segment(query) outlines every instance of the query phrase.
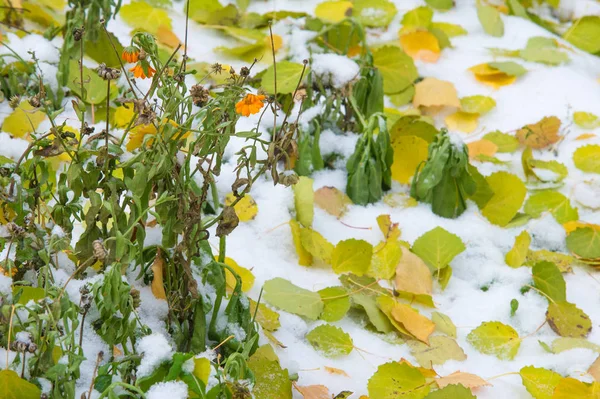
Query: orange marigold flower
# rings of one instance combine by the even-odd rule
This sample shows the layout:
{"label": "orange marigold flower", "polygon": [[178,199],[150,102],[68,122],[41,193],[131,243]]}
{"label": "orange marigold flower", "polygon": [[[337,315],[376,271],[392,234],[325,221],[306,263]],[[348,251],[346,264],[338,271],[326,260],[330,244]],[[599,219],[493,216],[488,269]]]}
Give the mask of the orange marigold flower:
{"label": "orange marigold flower", "polygon": [[135,66],[130,69],[131,72],[133,72],[135,78],[141,78],[143,79],[152,77],[156,71],[156,70],[151,67],[147,62],[138,62]]}
{"label": "orange marigold flower", "polygon": [[239,114],[247,117],[249,115],[258,113],[264,104],[265,96],[261,95],[248,94],[236,104],[236,112]]}
{"label": "orange marigold flower", "polygon": [[140,52],[138,48],[134,46],[127,46],[129,47],[125,47],[121,55],[123,60],[128,63],[134,63],[138,61]]}

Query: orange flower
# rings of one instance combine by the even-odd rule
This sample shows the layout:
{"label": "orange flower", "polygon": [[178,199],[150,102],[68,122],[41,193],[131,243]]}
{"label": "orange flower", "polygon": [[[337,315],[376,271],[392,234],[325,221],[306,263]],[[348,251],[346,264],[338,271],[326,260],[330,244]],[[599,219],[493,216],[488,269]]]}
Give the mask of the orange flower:
{"label": "orange flower", "polygon": [[264,101],[266,97],[263,95],[258,95],[248,94],[236,104],[236,112],[239,114],[247,117],[249,115],[258,113],[263,106],[264,105]]}
{"label": "orange flower", "polygon": [[135,78],[141,78],[143,79],[152,77],[156,71],[156,70],[151,67],[147,62],[141,61],[143,62],[138,62],[135,66],[130,69],[131,72],[133,72]]}
{"label": "orange flower", "polygon": [[140,52],[138,48],[133,46],[127,46],[129,47],[125,47],[121,55],[123,60],[128,63],[133,63],[138,61]]}

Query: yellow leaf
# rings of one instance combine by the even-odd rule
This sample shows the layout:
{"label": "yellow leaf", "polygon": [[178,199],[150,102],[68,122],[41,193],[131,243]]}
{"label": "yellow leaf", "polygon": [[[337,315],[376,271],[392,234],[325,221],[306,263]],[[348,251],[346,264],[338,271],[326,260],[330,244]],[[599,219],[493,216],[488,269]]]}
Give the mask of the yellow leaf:
{"label": "yellow leaf", "polygon": [[419,164],[427,159],[428,153],[428,142],[418,136],[410,136],[396,136],[392,137],[391,144],[394,151],[394,161],[391,168],[392,178],[397,181],[404,184],[409,184]]}
{"label": "yellow leaf", "polygon": [[207,384],[210,374],[211,368],[211,364],[209,359],[204,357],[200,357],[198,358],[194,358],[194,366],[193,375],[200,380]]}
{"label": "yellow leaf", "polygon": [[460,131],[466,133],[470,133],[474,131],[478,126],[478,122],[479,114],[467,113],[462,111],[458,111],[450,115],[445,118],[445,122],[449,130]]}
{"label": "yellow leaf", "polygon": [[400,35],[400,44],[405,52],[414,59],[432,63],[436,62],[440,56],[440,48],[438,40],[433,34],[428,31],[415,31],[413,32],[407,33]]}
{"label": "yellow leaf", "polygon": [[317,17],[324,21],[332,23],[336,23],[341,21],[347,17],[351,15],[353,5],[351,1],[325,1],[317,5],[314,12]]}
{"label": "yellow leaf", "polygon": [[273,47],[276,53],[283,45],[283,41],[282,37],[276,34],[273,34],[273,38],[272,42],[270,36],[266,36],[264,40],[266,45],[267,46],[269,51],[272,49],[272,44],[273,42]]}
{"label": "yellow leaf", "polygon": [[6,117],[2,126],[2,131],[3,131],[19,138],[23,138],[27,135],[36,131],[37,127],[47,118],[45,114],[41,109],[36,109],[26,101],[24,101],[7,117]]}
{"label": "yellow leaf", "polygon": [[588,227],[591,228],[596,231],[600,231],[600,225],[588,223],[577,221],[570,221],[563,224],[563,228],[564,228],[567,234],[569,234],[579,228],[584,228]]}
{"label": "yellow leaf", "polygon": [[111,114],[112,123],[115,127],[120,128],[124,128],[128,126],[135,115],[134,111],[133,106],[130,105],[129,107],[121,106],[117,107]]}
{"label": "yellow leaf", "polygon": [[438,378],[436,382],[440,388],[444,388],[445,386],[455,384],[459,384],[464,386],[469,389],[478,388],[484,386],[491,386],[491,384],[482,378],[474,374],[458,371],[447,376]]}
{"label": "yellow leaf", "polygon": [[431,106],[450,106],[458,108],[461,106],[456,89],[451,82],[439,80],[435,78],[428,77],[415,85],[415,94],[413,98],[413,104],[415,107],[422,106],[430,107]]}
{"label": "yellow leaf", "polygon": [[350,378],[350,377],[344,370],[336,368],[325,366],[322,368],[329,373],[331,374],[340,375]]}
{"label": "yellow leaf", "polygon": [[585,133],[576,137],[575,140],[584,140],[597,137],[596,136],[596,135],[592,133]]}
{"label": "yellow leaf", "polygon": [[391,220],[390,215],[386,214],[382,214],[384,215],[379,215],[376,219],[379,227],[386,241],[394,241],[400,237],[401,232],[398,227],[400,225],[397,223],[393,223]]}
{"label": "yellow leaf", "polygon": [[334,246],[328,241],[318,232],[309,228],[300,228],[300,237],[302,245],[312,256],[322,260],[327,264],[331,264]]}
{"label": "yellow leaf", "polygon": [[156,33],[156,37],[159,43],[163,44],[170,48],[175,49],[181,42],[175,33],[171,29],[169,26],[164,25],[160,25],[157,29]]}
{"label": "yellow leaf", "polygon": [[505,258],[505,262],[510,266],[515,268],[521,266],[526,260],[529,251],[529,247],[531,243],[531,237],[528,232],[524,230],[515,238],[515,242],[512,249],[506,254]]}
{"label": "yellow leaf", "polygon": [[170,29],[171,27],[171,20],[167,11],[163,9],[153,7],[145,1],[135,1],[131,3],[123,6],[120,8],[120,15],[126,23],[137,29],[140,29],[151,33],[156,34],[160,26],[164,26]]}
{"label": "yellow leaf", "polygon": [[541,118],[541,120],[533,124],[529,124],[518,130],[516,135],[521,143],[535,149],[540,149],[545,148],[559,141],[560,137],[558,134],[561,124],[560,119],[554,116]]}
{"label": "yellow leaf", "polygon": [[296,388],[302,395],[304,399],[331,399],[331,396],[327,387],[323,385],[311,385],[309,386],[296,386]]}
{"label": "yellow leaf", "polygon": [[391,310],[391,314],[395,320],[402,324],[407,331],[419,340],[427,344],[429,343],[428,339],[435,329],[435,324],[424,316],[420,314],[410,306],[408,305],[397,303],[395,307]]}
{"label": "yellow leaf", "polygon": [[312,265],[313,258],[310,252],[306,250],[302,244],[300,232],[301,232],[301,228],[299,224],[296,220],[290,220],[290,226],[292,234],[293,241],[298,255],[298,263],[304,266],[308,266]]}
{"label": "yellow leaf", "polygon": [[[238,265],[236,261],[229,257],[225,257],[224,263],[229,266],[237,273],[241,280],[242,284],[242,291],[246,292],[250,290],[254,284],[255,278],[250,270],[239,265]],[[229,288],[233,290],[237,284],[237,280],[231,272],[231,271],[226,268],[225,270],[226,278],[226,283]]]}
{"label": "yellow leaf", "polygon": [[600,399],[600,383],[595,382],[591,384],[587,384],[574,378],[563,378],[555,389],[553,394],[552,399]]}
{"label": "yellow leaf", "polygon": [[[152,124],[142,124],[135,127],[129,132],[129,140],[126,146],[127,151],[132,151],[140,147],[144,141],[146,135],[150,135],[154,136],[158,133],[156,127]],[[178,128],[177,123],[171,120],[164,119],[160,124],[159,122],[159,127],[163,133],[167,130],[166,122],[176,128]],[[182,134],[178,130],[175,134],[181,140],[185,139],[191,135],[189,131]],[[154,138],[149,138],[146,143],[146,147],[150,147],[154,141]]]}
{"label": "yellow leaf", "polygon": [[480,140],[468,143],[467,146],[469,150],[469,158],[473,159],[480,155],[483,155],[491,157],[495,155],[498,149],[497,145],[490,141],[485,139]]}
{"label": "yellow leaf", "polygon": [[[258,207],[256,203],[249,193],[244,195],[244,196],[234,207],[236,214],[241,222],[247,222],[253,220],[256,216],[258,212]],[[228,193],[225,198],[225,205],[230,206],[236,199],[235,195],[232,193]]]}
{"label": "yellow leaf", "polygon": [[432,295],[432,278],[430,270],[420,257],[414,254],[406,247],[401,247],[402,252],[402,256],[399,263],[396,268],[395,286],[397,291],[401,291],[411,293],[417,295]]}
{"label": "yellow leaf", "polygon": [[166,299],[166,295],[163,282],[163,277],[165,262],[160,249],[158,249],[153,263],[151,267],[153,274],[153,279],[151,285],[151,290],[154,296],[158,299]]}
{"label": "yellow leaf", "polygon": [[479,64],[468,69],[474,73],[476,80],[482,83],[497,89],[503,86],[509,85],[515,82],[518,76],[509,75],[502,71],[491,67],[487,64]]}
{"label": "yellow leaf", "polygon": [[479,64],[469,68],[469,70],[475,74],[475,75],[484,76],[507,75],[499,69],[493,68],[486,63],[482,63],[484,64]]}

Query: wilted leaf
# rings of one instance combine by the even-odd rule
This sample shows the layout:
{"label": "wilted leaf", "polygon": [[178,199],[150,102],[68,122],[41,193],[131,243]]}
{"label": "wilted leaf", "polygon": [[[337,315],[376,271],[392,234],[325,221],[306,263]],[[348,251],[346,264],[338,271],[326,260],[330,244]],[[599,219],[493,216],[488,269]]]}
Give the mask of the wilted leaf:
{"label": "wilted leaf", "polygon": [[484,216],[492,223],[501,226],[505,226],[510,222],[520,209],[526,194],[527,190],[523,182],[518,177],[507,172],[502,171],[494,173],[486,178],[486,180],[494,192],[494,194],[481,211]]}
{"label": "wilted leaf", "polygon": [[160,249],[157,249],[157,252],[151,268],[153,275],[151,286],[151,290],[156,299],[166,299],[166,295],[163,282],[163,274],[165,265],[165,261],[163,257]]}
{"label": "wilted leaf", "polygon": [[274,278],[265,282],[263,287],[265,300],[274,306],[282,310],[305,317],[309,319],[316,320],[323,311],[324,305],[319,294],[299,287],[282,278]]}
{"label": "wilted leaf", "polygon": [[482,353],[495,356],[502,360],[512,360],[516,355],[520,346],[521,339],[516,331],[511,327],[499,322],[484,322],[478,327],[470,332],[467,337],[467,341]]}
{"label": "wilted leaf", "polygon": [[524,385],[529,393],[536,399],[552,399],[552,396],[555,389],[562,377],[561,375],[553,371],[532,366],[522,367],[519,373],[521,377],[523,385]]}
{"label": "wilted leaf", "polygon": [[415,85],[415,95],[413,99],[413,104],[415,107],[424,106],[428,107],[433,106],[449,106],[459,108],[460,104],[455,87],[451,82],[439,80],[435,78],[428,77]]}
{"label": "wilted leaf", "polygon": [[419,370],[410,366],[406,363],[391,362],[380,365],[374,375],[369,379],[368,386],[369,397],[379,399],[396,399],[400,397],[407,399],[421,399],[425,397],[430,389],[423,376]]}
{"label": "wilted leaf", "polygon": [[315,328],[307,334],[306,338],[313,347],[316,350],[328,357],[335,357],[347,355],[354,349],[352,338],[340,328],[327,324],[323,324]]}
{"label": "wilted leaf", "polygon": [[[250,194],[245,194],[240,201],[239,201],[234,205],[234,209],[238,217],[239,221],[243,222],[247,222],[253,220],[256,216],[258,212],[258,207],[256,203]],[[237,199],[233,193],[229,193],[225,198],[225,205],[229,206]]]}
{"label": "wilted leaf", "polygon": [[412,246],[411,251],[421,258],[429,267],[432,272],[447,267],[454,257],[462,252],[466,249],[461,239],[457,236],[440,227],[436,227],[419,237]]}
{"label": "wilted leaf", "polygon": [[531,242],[531,237],[529,233],[524,230],[515,238],[515,242],[512,249],[506,254],[505,260],[508,265],[512,267],[519,267],[523,265],[527,257],[527,256]]}
{"label": "wilted leaf", "polygon": [[559,131],[561,124],[560,119],[554,116],[545,117],[536,123],[532,124],[529,124],[518,130],[516,135],[521,143],[535,149],[540,149],[545,148],[559,141],[560,140]]}
{"label": "wilted leaf", "polygon": [[588,315],[574,305],[565,301],[558,301],[550,303],[546,314],[546,318],[551,328],[559,335],[563,337],[584,338],[589,334],[592,328],[591,320]]}
{"label": "wilted leaf", "polygon": [[462,361],[467,358],[462,348],[458,345],[454,339],[448,337],[436,335],[437,336],[430,336],[429,345],[423,343],[415,340],[406,341],[412,354],[420,365],[424,367],[431,367],[434,365],[441,365],[450,360]]}

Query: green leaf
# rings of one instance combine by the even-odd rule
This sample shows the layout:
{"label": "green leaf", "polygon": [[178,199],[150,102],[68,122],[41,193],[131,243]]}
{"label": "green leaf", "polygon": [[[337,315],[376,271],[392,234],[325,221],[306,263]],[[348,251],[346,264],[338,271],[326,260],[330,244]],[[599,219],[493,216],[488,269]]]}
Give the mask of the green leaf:
{"label": "green leaf", "polygon": [[427,29],[432,21],[433,15],[433,11],[430,7],[422,6],[409,11],[404,14],[401,22],[404,28],[423,28]]}
{"label": "green leaf", "polygon": [[587,145],[578,148],[573,154],[573,160],[576,167],[585,172],[600,173],[600,145]]}
{"label": "green leaf", "polygon": [[298,222],[305,227],[311,227],[314,216],[314,201],[313,180],[305,176],[300,176],[298,182],[293,187],[296,215]]}
{"label": "green leaf", "polygon": [[357,18],[362,25],[370,27],[383,27],[388,26],[395,16],[397,12],[395,4],[387,0],[355,0],[352,16]]}
{"label": "green leaf", "polygon": [[421,258],[429,267],[432,272],[436,270],[444,268],[449,265],[453,258],[462,252],[466,249],[461,239],[457,236],[440,227],[437,227],[417,238],[412,247],[411,251]]}
{"label": "green leaf", "polygon": [[527,61],[542,63],[550,65],[557,65],[569,61],[569,58],[567,54],[559,50],[556,40],[551,38],[541,37],[531,37],[528,41],[525,49],[519,51],[520,57]]}
{"label": "green leaf", "polygon": [[574,122],[580,127],[587,129],[594,129],[600,126],[600,118],[592,113],[577,111],[579,112],[574,112],[573,117]]}
{"label": "green leaf", "polygon": [[337,357],[347,355],[351,352],[354,347],[351,337],[340,328],[328,324],[324,324],[315,328],[305,336],[314,349],[318,351],[325,356],[330,357]]}
{"label": "green leaf", "polygon": [[566,239],[567,248],[576,256],[586,259],[596,259],[600,258],[600,232],[594,228],[588,227],[580,227],[569,234]]}
{"label": "green leaf", "polygon": [[346,314],[350,307],[350,296],[344,287],[329,287],[319,290],[318,292],[324,304],[324,308],[322,313],[320,319],[330,322],[340,321]]}
{"label": "green leaf", "polygon": [[265,282],[263,287],[265,300],[274,306],[285,311],[302,316],[312,320],[317,320],[323,310],[324,306],[319,294],[296,286],[287,280],[280,278],[275,278]]}
{"label": "green leaf", "polygon": [[546,314],[546,318],[551,328],[559,335],[563,337],[584,338],[589,334],[592,329],[592,324],[589,316],[575,305],[565,301],[559,301],[550,303]]}
{"label": "green leaf", "polygon": [[123,20],[134,28],[156,34],[160,25],[170,29],[171,29],[171,20],[167,11],[159,8],[154,8],[145,1],[135,1],[121,7],[119,13]]}
{"label": "green leaf", "polygon": [[542,182],[559,182],[565,179],[568,174],[568,170],[566,166],[561,163],[557,161],[552,160],[550,161],[538,160],[531,158],[527,160],[528,168],[535,177],[538,180]]}
{"label": "green leaf", "polygon": [[501,131],[494,131],[486,134],[483,138],[492,142],[498,146],[497,152],[508,153],[514,152],[518,149],[520,145],[518,139],[512,135],[500,132]]}
{"label": "green leaf", "polygon": [[[438,29],[442,31],[449,37],[454,37],[469,34],[462,26],[445,22],[432,22],[430,26],[433,29]],[[446,0],[439,0],[444,1]]]}
{"label": "green leaf", "polygon": [[405,363],[389,362],[379,366],[377,370],[368,382],[368,391],[369,397],[379,399],[422,399],[429,393],[430,387],[426,382],[424,377],[418,369],[412,367]]}
{"label": "green leaf", "polygon": [[363,240],[351,239],[347,239],[339,242],[333,251],[332,258],[332,268],[335,273],[340,274],[351,272],[359,276],[363,275],[368,270],[373,253],[373,246],[369,243]]}
{"label": "green leaf", "polygon": [[11,370],[0,370],[0,397],[3,399],[39,399],[41,395],[40,389],[35,385],[19,377],[17,373]]}
{"label": "green leaf", "polygon": [[433,312],[431,316],[431,320],[436,324],[436,330],[441,332],[453,338],[457,338],[457,332],[456,327],[450,318],[446,315],[439,312]]}
{"label": "green leaf", "polygon": [[374,326],[377,331],[384,333],[389,333],[395,330],[393,326],[385,314],[377,306],[376,298],[377,297],[360,293],[352,295],[352,302],[356,305],[364,310],[368,318],[370,323]]}
{"label": "green leaf", "polygon": [[387,45],[378,48],[373,51],[373,64],[380,72],[383,77],[383,86],[385,94],[393,94],[402,92],[413,85],[413,83],[419,76],[417,69],[412,58],[405,53],[402,49],[396,46]]}
{"label": "green leaf", "polygon": [[436,391],[430,393],[425,399],[476,399],[476,397],[472,394],[471,390],[459,384],[460,385],[449,385],[443,388]]}
{"label": "green leaf", "polygon": [[452,0],[425,0],[426,3],[431,7],[438,10],[446,11],[452,9],[454,6],[454,1]]}
{"label": "green leaf", "polygon": [[519,307],[519,303],[518,300],[513,298],[510,303],[511,310],[510,312],[512,318],[516,313]]}
{"label": "green leaf", "polygon": [[526,266],[532,266],[536,263],[540,261],[548,261],[554,263],[559,269],[562,273],[569,272],[572,270],[571,264],[577,263],[574,257],[566,254],[544,250],[540,250],[534,251],[530,250],[527,255],[526,262]]}
{"label": "green leaf", "polygon": [[532,271],[534,283],[535,287],[545,294],[553,301],[566,301],[566,284],[560,271],[554,263],[546,261],[542,261],[534,264]]}
{"label": "green leaf", "polygon": [[[84,99],[85,102],[96,105],[105,102],[107,91],[107,82],[100,78],[96,72],[84,66],[83,68],[84,90],[84,96],[81,95],[80,73],[78,63],[76,60],[70,60],[69,75],[67,86],[71,91],[79,97]],[[116,95],[118,91],[115,83],[111,81],[111,98],[113,93]]]}
{"label": "green leaf", "polygon": [[512,327],[499,322],[483,322],[480,326],[470,332],[467,337],[467,341],[482,353],[495,356],[502,360],[512,360],[516,355],[520,346],[521,340],[517,332]]}
{"label": "green leaf", "polygon": [[[266,70],[263,76],[261,86],[268,94],[290,94],[294,92],[300,80],[304,68],[302,64],[285,61],[281,61],[276,64],[277,76],[277,93],[275,93],[274,66],[272,65]],[[304,74],[306,77],[308,70]]]}
{"label": "green leaf", "polygon": [[509,61],[504,62],[492,62],[487,64],[493,68],[503,72],[511,76],[515,76],[520,77],[528,71],[524,67],[519,64],[515,62]]}
{"label": "green leaf", "polygon": [[272,348],[270,345],[265,345],[257,350],[248,360],[248,367],[252,370],[255,380],[252,390],[253,396],[257,399],[271,399],[275,398],[282,399],[292,399],[292,383],[287,369],[282,369]]}
{"label": "green leaf", "polygon": [[531,241],[531,237],[528,232],[524,230],[515,238],[515,242],[512,249],[506,254],[505,260],[508,265],[512,267],[518,267],[522,266],[526,259]]}
{"label": "green leaf", "polygon": [[576,20],[575,20],[570,28],[564,33],[563,38],[583,50],[593,54],[600,51],[600,17],[596,16],[585,16]]}
{"label": "green leaf", "polygon": [[551,352],[557,354],[569,350],[578,348],[582,348],[589,349],[596,352],[600,353],[600,345],[595,344],[583,338],[578,338],[562,337],[554,340],[551,345]]}
{"label": "green leaf", "polygon": [[489,35],[496,37],[502,37],[504,34],[504,24],[498,10],[491,6],[485,5],[479,2],[477,4],[477,15],[480,22],[485,32]]}
{"label": "green leaf", "polygon": [[422,367],[431,368],[435,365],[441,365],[450,360],[461,361],[465,360],[467,357],[463,350],[454,339],[448,337],[436,335],[429,338],[429,345],[416,340],[409,340],[407,343],[411,351],[411,353]]}
{"label": "green leaf", "polygon": [[482,210],[482,214],[492,223],[500,226],[504,226],[508,224],[518,212],[525,198],[527,190],[523,182],[518,177],[507,172],[500,171],[488,176],[486,180],[494,192],[493,196]]}
{"label": "green leaf", "polygon": [[23,305],[27,304],[30,300],[36,302],[42,299],[46,296],[45,290],[39,287],[23,286],[13,286],[12,291],[15,297],[19,292],[22,292],[19,298],[18,303]]}
{"label": "green leaf", "polygon": [[474,95],[472,96],[464,97],[460,99],[461,109],[463,112],[480,114],[482,115],[487,113],[493,109],[497,105],[494,99],[490,97],[481,95]]}
{"label": "green leaf", "polygon": [[519,373],[522,379],[523,384],[531,395],[536,399],[552,399],[554,390],[562,378],[561,375],[553,371],[532,366],[526,366],[521,369]]}
{"label": "green leaf", "polygon": [[[86,56],[87,55],[99,63],[105,63],[108,67],[120,68],[120,62],[119,58],[123,51],[123,47],[116,36],[112,33],[108,31],[108,35],[102,31],[97,41],[88,45],[84,46]],[[111,40],[115,48],[114,50],[111,44]],[[110,41],[108,37],[110,35]]]}
{"label": "green leaf", "polygon": [[548,190],[539,192],[529,197],[524,206],[524,212],[535,218],[540,217],[543,212],[550,212],[554,217],[558,223],[563,224],[570,221],[575,221],[579,219],[579,214],[577,208],[572,207],[569,198],[558,192]]}

